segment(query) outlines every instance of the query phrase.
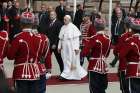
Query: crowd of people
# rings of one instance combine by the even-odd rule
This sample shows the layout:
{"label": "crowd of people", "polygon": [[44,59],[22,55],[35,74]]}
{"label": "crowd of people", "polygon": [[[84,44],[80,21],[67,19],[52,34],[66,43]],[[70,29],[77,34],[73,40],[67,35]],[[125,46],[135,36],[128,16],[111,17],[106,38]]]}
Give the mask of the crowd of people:
{"label": "crowd of people", "polygon": [[[58,63],[60,70],[59,74],[58,79],[62,81],[73,80],[80,80],[84,78],[88,75],[89,83],[89,87],[90,93],[104,93],[108,86],[108,80],[107,75],[108,69],[106,60],[113,45],[113,51],[115,58],[110,64],[113,68],[118,60],[119,61],[118,74],[120,82],[120,87],[123,93],[140,93],[140,80],[139,82],[140,72],[139,64],[140,58],[140,43],[140,20],[139,13],[132,8],[128,13],[122,8],[120,3],[117,3],[115,7],[112,12],[111,36],[111,40],[107,33],[107,29],[106,21],[103,17],[101,12],[98,12],[95,7],[93,13],[84,10],[82,4],[77,4],[77,10],[74,17],[70,6],[63,0],[59,0],[60,5],[55,8],[51,6],[47,6],[44,4],[41,5],[41,9],[38,13],[34,13],[31,8],[19,9],[19,2],[4,2],[0,10],[0,70],[2,74],[1,76],[4,83],[5,83],[4,88],[0,84],[0,90],[3,93],[11,93],[2,91],[10,91],[6,82],[4,75],[3,59],[6,57],[10,60],[14,60],[14,67],[13,76],[15,91],[17,93],[45,93],[46,89],[46,81],[51,75],[51,69],[56,69],[52,67],[52,53],[54,53]],[[88,61],[88,70],[86,71],[83,67],[85,56]]]}

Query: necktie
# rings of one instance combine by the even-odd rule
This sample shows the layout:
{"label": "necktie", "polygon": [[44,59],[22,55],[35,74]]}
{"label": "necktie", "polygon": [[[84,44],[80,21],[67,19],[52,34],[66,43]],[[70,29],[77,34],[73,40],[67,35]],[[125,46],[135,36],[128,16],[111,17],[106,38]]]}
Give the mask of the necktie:
{"label": "necktie", "polygon": [[40,20],[42,20],[42,19],[45,14],[46,13],[42,13],[40,16]]}
{"label": "necktie", "polygon": [[55,22],[51,22],[50,27],[54,25],[52,24]]}
{"label": "necktie", "polygon": [[118,35],[119,29],[120,21],[118,20],[115,27],[115,35]]}
{"label": "necktie", "polygon": [[61,10],[63,11],[63,6],[61,6]]}

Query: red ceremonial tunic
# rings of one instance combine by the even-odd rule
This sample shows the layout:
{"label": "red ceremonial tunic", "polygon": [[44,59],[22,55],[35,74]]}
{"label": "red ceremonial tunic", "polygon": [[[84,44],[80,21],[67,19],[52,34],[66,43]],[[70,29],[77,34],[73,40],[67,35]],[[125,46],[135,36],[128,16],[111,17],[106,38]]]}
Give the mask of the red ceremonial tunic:
{"label": "red ceremonial tunic", "polygon": [[140,45],[140,34],[133,34],[135,35],[131,35],[133,36],[127,39],[125,44],[124,44],[119,52],[119,55],[120,61],[125,63],[126,65],[127,63],[126,73],[126,77],[129,78],[139,78],[140,76],[140,51],[139,53]]}
{"label": "red ceremonial tunic", "polygon": [[[121,38],[120,36],[118,42],[113,51],[115,55],[119,56],[119,51],[122,49],[120,48],[124,48],[122,46],[124,45],[127,39],[133,35],[133,33],[131,32],[125,32],[125,33],[121,35]],[[126,69],[127,64],[124,62],[120,60],[119,61],[119,71],[125,71]]]}
{"label": "red ceremonial tunic", "polygon": [[41,46],[40,47],[42,48],[40,48],[38,56],[41,58],[43,57],[45,60],[44,61],[46,62],[43,63],[39,62],[38,65],[39,65],[40,75],[46,74],[46,72],[51,70],[52,65],[50,59],[51,61],[51,57],[49,47],[50,47],[49,44],[49,40],[46,35],[42,34],[35,34],[35,36],[39,38],[41,41]]}
{"label": "red ceremonial tunic", "polygon": [[3,31],[5,30],[1,31],[0,30],[0,68],[3,69],[1,67],[3,67],[3,60],[5,56],[6,58],[8,47],[8,35],[7,31]]}
{"label": "red ceremonial tunic", "polygon": [[14,65],[13,78],[16,80],[38,80],[40,76],[40,73],[38,64],[40,60],[39,53],[40,49],[42,49],[41,43],[41,39],[35,36],[34,35],[31,31],[33,30],[31,29],[23,29],[21,33],[17,34],[11,43],[11,46],[8,51],[8,56],[7,54],[8,59],[12,60],[16,60],[14,61]]}
{"label": "red ceremonial tunic", "polygon": [[101,33],[103,31],[97,32],[97,34],[91,37],[93,38],[89,39],[89,41],[85,41],[85,47],[84,47],[82,52],[81,55],[84,56],[85,56],[90,53],[91,55],[91,57],[89,61],[88,69],[89,71],[93,71],[101,74],[105,74],[106,72],[107,64],[105,63],[106,59],[108,56],[110,49],[110,43],[111,43],[109,38],[105,34]]}

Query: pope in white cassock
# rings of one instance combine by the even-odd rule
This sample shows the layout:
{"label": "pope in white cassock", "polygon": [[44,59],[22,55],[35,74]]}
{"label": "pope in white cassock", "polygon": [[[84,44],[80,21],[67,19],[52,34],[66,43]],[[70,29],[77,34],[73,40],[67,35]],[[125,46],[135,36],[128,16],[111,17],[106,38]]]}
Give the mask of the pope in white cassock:
{"label": "pope in white cassock", "polygon": [[71,17],[68,15],[67,14],[64,18],[64,26],[62,26],[62,27],[59,34],[59,39],[58,50],[61,54],[64,64],[64,69],[60,76],[66,79],[71,80],[80,80],[86,76],[87,74],[86,70],[83,69],[80,65],[80,54],[79,45],[80,47],[79,37],[81,34],[77,27],[73,24],[71,22]]}

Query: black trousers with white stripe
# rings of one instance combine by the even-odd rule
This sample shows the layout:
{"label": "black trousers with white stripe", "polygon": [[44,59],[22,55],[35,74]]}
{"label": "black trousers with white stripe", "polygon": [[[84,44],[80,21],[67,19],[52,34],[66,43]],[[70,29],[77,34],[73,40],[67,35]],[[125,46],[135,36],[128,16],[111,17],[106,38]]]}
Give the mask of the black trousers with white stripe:
{"label": "black trousers with white stripe", "polygon": [[127,80],[129,83],[129,93],[140,93],[140,78],[128,78]]}
{"label": "black trousers with white stripe", "polygon": [[125,72],[126,71],[121,71],[117,74],[119,74],[120,86],[120,90],[121,88],[122,93],[129,93],[129,85],[127,84],[129,84],[126,79]]}
{"label": "black trousers with white stripe", "polygon": [[108,83],[107,74],[102,74],[95,72],[91,71],[90,70],[88,74],[89,80],[89,85],[90,93],[106,93],[105,90],[107,89]]}

